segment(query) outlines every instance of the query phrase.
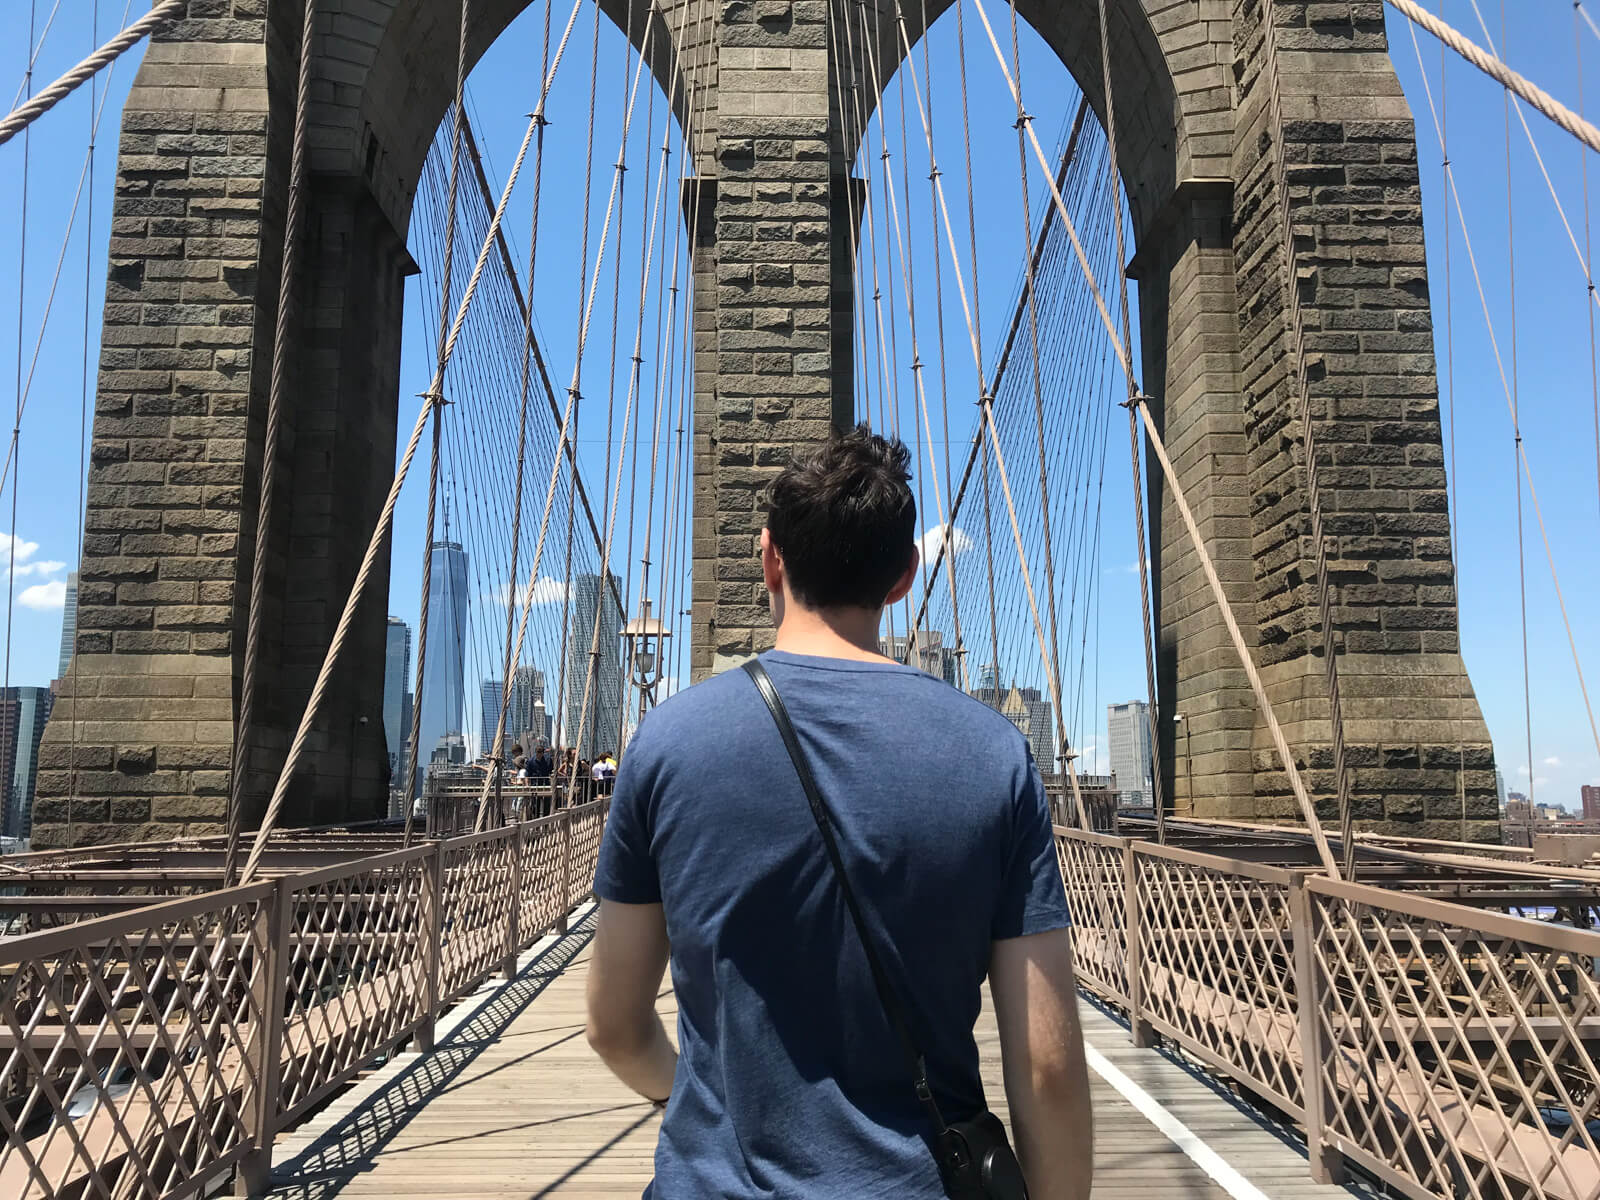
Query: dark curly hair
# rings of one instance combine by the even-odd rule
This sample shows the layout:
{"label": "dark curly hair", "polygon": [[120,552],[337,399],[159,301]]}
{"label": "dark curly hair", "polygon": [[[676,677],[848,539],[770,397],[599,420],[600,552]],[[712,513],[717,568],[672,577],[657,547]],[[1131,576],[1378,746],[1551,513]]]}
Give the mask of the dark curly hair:
{"label": "dark curly hair", "polygon": [[844,606],[878,608],[913,559],[917,508],[909,485],[910,452],[900,440],[873,434],[864,423],[794,458],[769,488],[767,528],[782,557],[791,592],[803,604],[814,609]]}

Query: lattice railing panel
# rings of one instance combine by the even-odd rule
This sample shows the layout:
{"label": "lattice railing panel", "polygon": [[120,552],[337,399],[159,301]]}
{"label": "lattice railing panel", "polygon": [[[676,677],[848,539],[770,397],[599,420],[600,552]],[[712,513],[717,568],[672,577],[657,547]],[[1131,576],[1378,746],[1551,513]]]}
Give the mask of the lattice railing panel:
{"label": "lattice railing panel", "polygon": [[605,811],[608,801],[593,801],[570,810],[572,850],[566,904],[569,909],[591,894],[603,829]]}
{"label": "lattice railing panel", "polygon": [[410,1030],[425,1014],[423,975],[425,968],[425,850],[387,856],[339,873],[319,872],[294,885],[288,899],[282,1079],[277,1110],[288,1116],[351,1076],[366,1060]]}
{"label": "lattice railing panel", "polygon": [[1074,963],[1079,982],[1107,999],[1126,1006],[1128,994],[1127,963],[1127,930],[1124,881],[1124,852],[1120,843],[1101,837],[1088,837],[1075,830],[1057,829],[1056,848],[1072,920]]}
{"label": "lattice railing panel", "polygon": [[553,926],[568,909],[562,871],[563,849],[567,835],[565,815],[558,815],[523,826],[520,924],[523,937],[531,941]]}
{"label": "lattice railing panel", "polygon": [[1233,863],[1234,870],[1208,864],[1205,856],[1141,844],[1136,850],[1141,928],[1139,966],[1142,1014],[1154,1027],[1234,1073],[1236,1077],[1297,1115],[1303,1107],[1288,873]]}
{"label": "lattice railing panel", "polygon": [[250,1135],[248,1103],[260,1078],[260,1053],[254,1041],[265,1027],[261,1005],[269,959],[268,915],[273,895],[271,885],[254,885],[0,943],[0,1133],[0,1194],[8,1198],[161,1195],[202,1183],[232,1162]]}
{"label": "lattice railing panel", "polygon": [[454,998],[487,974],[505,958],[508,926],[514,903],[513,868],[516,840],[514,829],[503,829],[444,842],[443,910],[440,952],[440,995],[446,999]]}
{"label": "lattice railing panel", "polygon": [[1317,878],[1310,886],[1319,999],[1316,1066],[1327,1097],[1325,1127],[1339,1148],[1385,1176],[1440,1197],[1527,1197],[1531,1200],[1597,1200],[1600,1196],[1600,986],[1596,980],[1600,933],[1560,928]]}

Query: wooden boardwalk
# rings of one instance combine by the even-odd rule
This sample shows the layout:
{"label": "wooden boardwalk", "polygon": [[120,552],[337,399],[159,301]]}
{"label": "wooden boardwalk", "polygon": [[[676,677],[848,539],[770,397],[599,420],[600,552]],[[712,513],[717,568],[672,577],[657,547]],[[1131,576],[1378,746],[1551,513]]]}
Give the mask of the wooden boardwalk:
{"label": "wooden boardwalk", "polygon": [[[584,1042],[583,998],[589,920],[567,937],[547,940],[525,957],[517,979],[487,984],[441,1027],[438,1049],[431,1056],[403,1055],[375,1072],[276,1148],[272,1197],[287,1200],[382,1196],[476,1200],[557,1197],[573,1200],[638,1197],[650,1178],[658,1119],[651,1108],[610,1076]],[[1335,1200],[1352,1192],[1311,1183],[1303,1154],[1292,1140],[1198,1076],[1155,1052],[1133,1049],[1124,1028],[1086,1004],[1085,1031],[1106,1075],[1125,1077],[1225,1161],[1224,1187],[1099,1074],[1092,1072],[1096,1134],[1096,1198],[1146,1200],[1153,1196],[1198,1200]],[[1001,1102],[997,1030],[987,1009],[977,1030],[990,1100]],[[675,1007],[670,990],[659,1001],[669,1029],[675,1029]]]}

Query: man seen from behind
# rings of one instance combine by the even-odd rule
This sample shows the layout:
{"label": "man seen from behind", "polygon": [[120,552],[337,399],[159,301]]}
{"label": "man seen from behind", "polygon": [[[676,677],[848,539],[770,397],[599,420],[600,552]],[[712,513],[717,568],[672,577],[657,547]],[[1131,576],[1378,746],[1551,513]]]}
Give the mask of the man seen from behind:
{"label": "man seen from behind", "polygon": [[[661,703],[637,729],[617,778],[594,885],[601,907],[588,979],[588,1040],[624,1083],[665,1108],[648,1196],[660,1200],[946,1196],[932,1150],[936,1133],[873,981],[864,948],[780,731],[745,670],[728,670]],[[859,427],[798,458],[775,479],[760,548],[777,647],[760,657],[798,732],[869,935],[920,1052],[937,1106],[951,1123],[985,1110],[974,1029],[987,976],[998,1026],[1012,1134],[1032,1200],[1085,1200],[1092,1175],[1092,1127],[1064,897],[1042,783],[1023,736],[999,712],[877,650],[882,610],[910,592],[918,566],[907,448]],[[669,957],[679,1013],[677,1052],[655,1012],[656,998]]]}

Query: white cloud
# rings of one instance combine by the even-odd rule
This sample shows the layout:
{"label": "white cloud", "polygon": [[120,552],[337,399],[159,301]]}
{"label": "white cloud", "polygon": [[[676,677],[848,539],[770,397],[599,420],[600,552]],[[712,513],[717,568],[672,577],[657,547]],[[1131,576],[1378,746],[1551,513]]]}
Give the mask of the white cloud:
{"label": "white cloud", "polygon": [[1516,767],[1516,774],[1525,777],[1530,774],[1529,768],[1525,765]]}
{"label": "white cloud", "polygon": [[66,583],[58,580],[34,585],[23,590],[18,598],[18,602],[25,607],[40,610],[58,610],[64,608]]}
{"label": "white cloud", "polygon": [[1557,756],[1552,756],[1544,759],[1542,764],[1548,767],[1557,768],[1562,766],[1561,759]]}
{"label": "white cloud", "polygon": [[0,532],[0,554],[6,561],[10,561],[14,555],[16,562],[21,563],[27,561],[39,548],[39,544],[20,538],[14,538],[8,533]]}
{"label": "white cloud", "polygon": [[[567,588],[561,580],[541,575],[534,584],[532,601],[535,606],[563,603]],[[490,607],[505,608],[511,593],[510,583],[504,582],[482,595],[483,602]],[[519,610],[527,594],[526,582],[519,582],[516,589],[516,605]]]}
{"label": "white cloud", "polygon": [[[929,527],[917,540],[918,550],[923,560],[931,564],[937,556],[944,543],[946,535],[946,525],[940,524]],[[960,527],[955,527],[953,536],[950,540],[950,556],[958,556],[972,548],[973,542],[970,536]]]}
{"label": "white cloud", "polygon": [[540,576],[536,581],[533,588],[533,603],[537,605],[560,604],[566,599],[568,589],[565,581],[546,576]]}
{"label": "white cloud", "polygon": [[39,544],[0,531],[0,573],[9,570],[14,578],[33,576],[47,576],[66,570],[67,563],[51,560],[32,561],[32,557],[39,549]]}

